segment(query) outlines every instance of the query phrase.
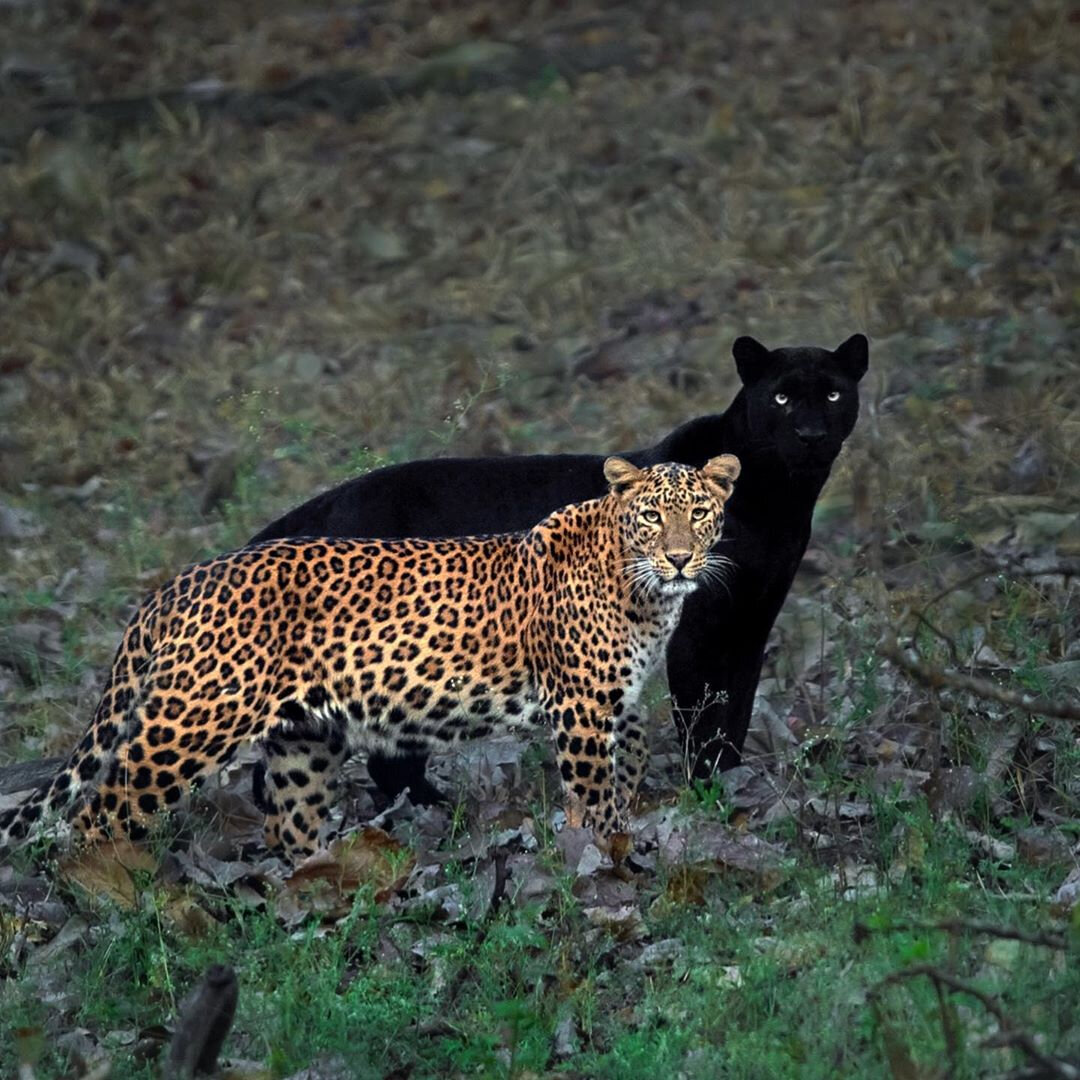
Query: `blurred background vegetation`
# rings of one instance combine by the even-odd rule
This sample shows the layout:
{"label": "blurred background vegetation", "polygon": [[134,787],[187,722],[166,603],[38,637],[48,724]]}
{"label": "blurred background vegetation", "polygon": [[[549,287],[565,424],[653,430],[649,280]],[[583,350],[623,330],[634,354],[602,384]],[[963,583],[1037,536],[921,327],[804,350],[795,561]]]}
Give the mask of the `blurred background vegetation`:
{"label": "blurred background vegetation", "polygon": [[[728,793],[745,817],[842,863],[885,842],[890,867],[907,841],[894,831],[895,806],[958,815],[964,828],[1003,844],[1025,829],[1045,867],[1075,862],[1078,746],[1075,725],[1024,714],[978,696],[933,693],[890,670],[874,646],[886,624],[930,664],[1066,701],[1080,681],[1076,571],[1080,556],[1080,11],[1071,2],[904,4],[896,0],[685,4],[374,0],[364,3],[6,0],[0,3],[0,762],[64,752],[87,721],[126,614],[143,593],[193,559],[240,544],[280,511],[347,477],[380,464],[428,455],[624,449],[651,441],[690,416],[723,409],[737,388],[730,342],[746,332],[769,344],[836,344],[856,330],[872,339],[861,421],[820,503],[814,543],[774,636],[750,747],[758,767]],[[888,793],[894,817],[864,807]]]}

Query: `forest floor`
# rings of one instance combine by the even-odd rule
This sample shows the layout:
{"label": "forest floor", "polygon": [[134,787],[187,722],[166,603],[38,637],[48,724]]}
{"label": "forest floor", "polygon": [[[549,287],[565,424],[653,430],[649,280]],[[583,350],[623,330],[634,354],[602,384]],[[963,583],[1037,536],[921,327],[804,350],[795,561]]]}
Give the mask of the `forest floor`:
{"label": "forest floor", "polygon": [[[87,722],[127,615],[147,591],[196,558],[241,544],[280,511],[361,470],[424,455],[633,448],[694,415],[722,409],[736,390],[732,339],[834,346],[857,329],[872,338],[862,417],[820,502],[810,550],[773,635],[744,768],[711,785],[687,785],[662,685],[653,692],[652,762],[635,831],[651,845],[647,871],[628,880],[573,831],[556,832],[558,792],[547,748],[501,739],[440,760],[435,777],[455,798],[448,811],[377,804],[361,761],[350,767],[349,820],[375,824],[291,878],[276,860],[239,854],[256,830],[245,761],[168,824],[156,845],[0,868],[0,1074],[152,1076],[184,996],[210,963],[234,967],[240,996],[223,1057],[236,1077],[479,1076],[976,1077],[1079,1061],[1080,739],[1075,721],[1015,709],[999,691],[1032,694],[1076,711],[1080,668],[1080,10],[1072,3],[914,5],[893,1],[721,5],[420,2],[230,4],[8,1],[0,19],[0,765],[66,752]],[[974,692],[917,678],[885,657],[894,638],[905,657],[976,680]],[[381,79],[394,93],[374,108],[355,95]],[[126,101],[92,110],[47,104]]]}

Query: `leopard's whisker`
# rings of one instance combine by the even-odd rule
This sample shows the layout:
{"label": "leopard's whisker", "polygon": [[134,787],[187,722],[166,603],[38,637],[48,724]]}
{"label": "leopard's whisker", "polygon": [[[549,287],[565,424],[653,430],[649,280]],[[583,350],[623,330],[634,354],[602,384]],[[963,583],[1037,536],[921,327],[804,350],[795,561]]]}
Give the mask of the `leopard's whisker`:
{"label": "leopard's whisker", "polygon": [[721,557],[710,556],[706,561],[699,575],[702,583],[706,585],[716,585],[722,588],[727,595],[729,599],[733,599],[728,583],[730,576],[734,571],[735,565],[732,561]]}

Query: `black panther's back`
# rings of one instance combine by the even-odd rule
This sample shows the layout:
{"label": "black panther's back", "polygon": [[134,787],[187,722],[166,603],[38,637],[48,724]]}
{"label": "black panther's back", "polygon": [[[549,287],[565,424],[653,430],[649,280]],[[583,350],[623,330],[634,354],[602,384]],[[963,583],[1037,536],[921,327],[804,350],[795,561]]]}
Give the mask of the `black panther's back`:
{"label": "black panther's back", "polygon": [[315,497],[269,524],[251,542],[299,536],[340,536],[378,539],[446,537],[527,530],[559,507],[604,495],[603,455],[564,455],[431,459],[387,467],[346,482]]}
{"label": "black panther's back", "polygon": [[[304,536],[335,536],[380,539],[446,537],[527,530],[558,508],[603,495],[607,490],[603,472],[604,454],[540,454],[465,458],[453,457],[415,461],[385,467],[345,482],[314,497],[270,523],[249,542]],[[733,451],[724,433],[724,418],[714,414],[688,422],[654,446],[632,451],[611,450],[640,468],[670,461],[699,467],[715,455]]]}

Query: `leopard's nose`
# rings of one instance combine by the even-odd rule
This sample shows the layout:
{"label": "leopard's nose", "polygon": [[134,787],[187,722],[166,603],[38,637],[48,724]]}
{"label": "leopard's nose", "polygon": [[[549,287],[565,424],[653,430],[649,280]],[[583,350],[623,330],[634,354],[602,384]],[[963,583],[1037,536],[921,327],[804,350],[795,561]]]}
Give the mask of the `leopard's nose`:
{"label": "leopard's nose", "polygon": [[690,560],[691,556],[691,552],[682,551],[666,552],[668,560],[676,570],[682,570]]}

